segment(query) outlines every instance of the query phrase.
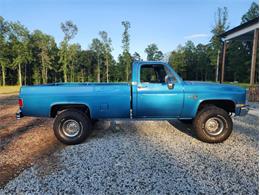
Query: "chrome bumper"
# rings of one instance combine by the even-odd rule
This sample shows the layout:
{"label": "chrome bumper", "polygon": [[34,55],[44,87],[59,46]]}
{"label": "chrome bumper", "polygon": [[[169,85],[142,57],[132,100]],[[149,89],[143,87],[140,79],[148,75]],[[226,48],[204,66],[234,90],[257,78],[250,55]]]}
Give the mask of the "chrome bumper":
{"label": "chrome bumper", "polygon": [[244,106],[240,108],[240,112],[239,116],[244,116],[248,114],[249,110],[249,106],[247,105]]}
{"label": "chrome bumper", "polygon": [[20,109],[19,109],[17,113],[16,114],[16,119],[18,120],[22,118],[23,116],[23,115]]}

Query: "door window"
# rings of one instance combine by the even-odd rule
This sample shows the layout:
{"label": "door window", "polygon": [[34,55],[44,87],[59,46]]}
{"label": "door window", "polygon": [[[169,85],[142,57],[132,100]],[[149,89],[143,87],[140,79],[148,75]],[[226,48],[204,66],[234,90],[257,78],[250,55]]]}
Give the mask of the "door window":
{"label": "door window", "polygon": [[142,83],[165,83],[165,77],[167,74],[164,65],[142,65],[141,68],[141,74],[140,79]]}

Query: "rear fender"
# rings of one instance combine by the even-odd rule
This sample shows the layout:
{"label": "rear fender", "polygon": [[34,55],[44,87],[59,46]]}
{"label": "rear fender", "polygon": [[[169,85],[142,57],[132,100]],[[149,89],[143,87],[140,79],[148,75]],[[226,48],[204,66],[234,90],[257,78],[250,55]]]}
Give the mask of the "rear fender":
{"label": "rear fender", "polygon": [[88,110],[90,117],[89,115],[90,119],[92,115],[92,110],[88,104],[81,102],[56,102],[52,104],[51,104],[50,108],[49,117],[53,117],[53,108],[55,108],[57,106],[66,106],[70,107],[71,105],[71,107],[76,106],[74,107],[82,106],[86,107]]}

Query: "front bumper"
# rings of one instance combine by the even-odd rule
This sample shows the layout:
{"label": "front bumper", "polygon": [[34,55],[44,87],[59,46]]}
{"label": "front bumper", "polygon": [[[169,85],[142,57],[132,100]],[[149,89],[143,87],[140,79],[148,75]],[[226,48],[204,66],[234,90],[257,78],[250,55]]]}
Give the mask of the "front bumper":
{"label": "front bumper", "polygon": [[240,116],[244,116],[248,114],[250,107],[249,109],[249,105],[244,105],[235,109],[237,109],[237,115]]}
{"label": "front bumper", "polygon": [[18,120],[22,118],[23,116],[23,114],[21,110],[19,109],[17,113],[16,114],[16,119]]}

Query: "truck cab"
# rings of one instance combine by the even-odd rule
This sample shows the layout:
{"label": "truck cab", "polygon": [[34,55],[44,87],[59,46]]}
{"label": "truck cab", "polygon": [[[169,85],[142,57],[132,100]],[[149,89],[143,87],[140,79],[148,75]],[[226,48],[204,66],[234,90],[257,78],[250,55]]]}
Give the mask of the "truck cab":
{"label": "truck cab", "polygon": [[161,62],[135,62],[132,67],[133,67],[132,76],[132,90],[133,118],[147,118],[166,119],[179,118],[181,114],[183,105],[184,97],[183,81],[169,65],[165,63]]}

